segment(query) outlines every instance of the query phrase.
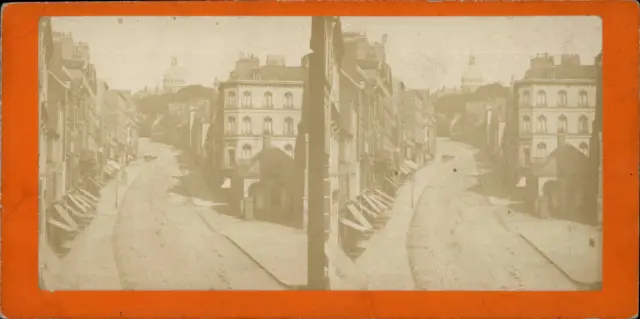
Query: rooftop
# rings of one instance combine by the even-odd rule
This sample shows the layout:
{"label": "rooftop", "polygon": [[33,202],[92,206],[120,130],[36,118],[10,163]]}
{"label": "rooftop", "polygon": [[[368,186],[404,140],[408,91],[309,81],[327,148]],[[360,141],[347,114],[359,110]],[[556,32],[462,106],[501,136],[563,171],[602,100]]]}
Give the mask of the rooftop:
{"label": "rooftop", "polygon": [[305,76],[304,68],[300,67],[284,66],[266,65],[249,71],[240,73],[236,72],[232,72],[229,78],[230,81],[246,80],[253,81],[304,81],[304,74]]}

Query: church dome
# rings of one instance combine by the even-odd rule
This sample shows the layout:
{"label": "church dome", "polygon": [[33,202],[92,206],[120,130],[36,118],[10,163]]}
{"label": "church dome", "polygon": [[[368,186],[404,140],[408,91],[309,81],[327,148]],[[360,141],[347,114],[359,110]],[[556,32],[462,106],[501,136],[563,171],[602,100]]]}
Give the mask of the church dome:
{"label": "church dome", "polygon": [[475,57],[470,55],[469,63],[467,68],[463,74],[461,79],[463,89],[466,88],[473,90],[479,86],[483,85],[483,78],[482,74],[477,65],[475,61]]}
{"label": "church dome", "polygon": [[169,90],[174,91],[183,87],[186,86],[186,80],[185,71],[183,67],[179,66],[176,58],[174,57],[171,61],[171,65],[165,72],[163,78],[163,85],[165,90]]}

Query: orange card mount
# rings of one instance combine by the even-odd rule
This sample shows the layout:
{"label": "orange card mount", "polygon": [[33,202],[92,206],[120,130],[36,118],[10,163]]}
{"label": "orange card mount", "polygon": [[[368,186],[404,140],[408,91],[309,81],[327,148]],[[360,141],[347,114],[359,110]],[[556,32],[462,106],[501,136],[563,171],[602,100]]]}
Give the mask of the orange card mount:
{"label": "orange card mount", "polygon": [[[3,315],[9,318],[411,318],[444,317],[480,318],[569,317],[627,318],[636,314],[638,294],[638,66],[639,39],[638,5],[632,1],[544,2],[389,2],[230,2],[34,3],[9,4],[3,7],[2,32],[2,261],[1,303]],[[39,22],[42,17],[73,16],[210,16],[216,16],[566,16],[597,16],[601,18],[603,34],[602,56],[603,108],[603,210],[603,270],[601,290],[573,292],[519,291],[314,291],[310,290],[260,291],[49,291],[40,289],[38,262],[39,196],[38,149],[39,131],[38,72]],[[78,193],[73,201],[78,206],[59,215],[57,228],[83,227],[80,222],[69,226],[64,220],[89,215],[81,208],[91,205],[92,196]],[[384,196],[378,196],[376,202],[387,203]],[[114,163],[109,170],[119,169]],[[346,223],[353,225],[358,218]]]}

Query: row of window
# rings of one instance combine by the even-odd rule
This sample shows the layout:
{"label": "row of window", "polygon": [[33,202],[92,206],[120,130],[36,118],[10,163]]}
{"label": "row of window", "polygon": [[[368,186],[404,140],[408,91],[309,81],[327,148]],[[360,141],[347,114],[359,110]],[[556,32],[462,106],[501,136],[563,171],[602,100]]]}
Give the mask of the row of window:
{"label": "row of window", "polygon": [[[586,116],[582,115],[578,121],[578,133],[585,134],[589,134],[589,120]],[[562,115],[557,119],[557,133],[568,133],[568,120],[566,116]],[[537,119],[537,123],[536,130],[537,133],[547,133],[547,119],[544,115],[540,115]],[[532,132],[531,123],[531,118],[525,115],[522,119],[522,128],[523,132],[528,133]]]}
{"label": "row of window", "polygon": [[[536,94],[536,106],[543,107],[547,107],[547,94],[544,90],[539,90]],[[562,107],[568,106],[567,92],[561,89],[558,93],[557,106]],[[580,91],[578,96],[578,100],[577,107],[585,107],[589,106],[588,99],[588,95],[586,91]],[[531,97],[529,91],[524,91],[522,100],[524,106],[531,106]]]}
{"label": "row of window", "polygon": [[[535,158],[545,158],[548,156],[547,143],[541,142],[536,145],[535,154]],[[531,165],[531,151],[529,146],[524,146],[523,148],[524,160],[527,165]],[[581,142],[579,145],[579,150],[588,156],[589,150],[589,145],[585,142]]]}
{"label": "row of window", "polygon": [[[252,117],[247,116],[242,119],[242,129],[241,134],[246,135],[252,135],[256,133],[266,133],[273,134],[273,120],[269,117],[265,117],[263,120],[263,132],[254,132],[252,122]],[[286,117],[284,121],[283,131],[282,131],[284,135],[295,135],[294,124],[294,120],[290,117]],[[227,120],[227,135],[234,135],[237,133],[236,128],[236,121],[235,117],[229,117]]]}
{"label": "row of window", "polygon": [[[240,106],[243,108],[252,108],[253,106],[252,95],[250,91],[245,91],[242,95]],[[273,99],[273,94],[270,92],[266,92],[263,97],[262,106],[264,108],[274,108]],[[284,94],[284,101],[283,108],[288,109],[293,109],[294,107],[293,95],[290,91]],[[234,92],[229,92],[227,96],[227,108],[237,108],[236,93]]]}

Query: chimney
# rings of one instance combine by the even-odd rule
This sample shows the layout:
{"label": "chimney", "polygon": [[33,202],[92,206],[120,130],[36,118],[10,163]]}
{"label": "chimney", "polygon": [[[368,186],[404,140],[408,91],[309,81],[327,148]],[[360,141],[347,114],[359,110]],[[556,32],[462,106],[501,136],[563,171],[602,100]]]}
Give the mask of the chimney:
{"label": "chimney", "polygon": [[270,148],[271,148],[271,137],[272,137],[270,132],[265,130],[263,134],[263,145],[262,149],[264,150]]}
{"label": "chimney", "polygon": [[565,145],[566,139],[566,134],[564,133],[558,133],[557,140],[557,148],[563,147]]}

